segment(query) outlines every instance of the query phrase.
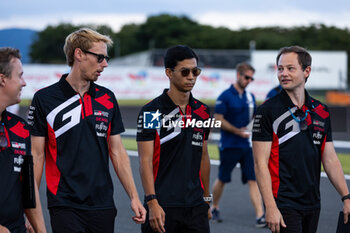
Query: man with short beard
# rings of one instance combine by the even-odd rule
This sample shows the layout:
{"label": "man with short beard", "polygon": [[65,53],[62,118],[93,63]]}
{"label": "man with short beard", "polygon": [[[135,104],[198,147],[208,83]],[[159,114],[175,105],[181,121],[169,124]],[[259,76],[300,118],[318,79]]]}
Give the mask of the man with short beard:
{"label": "man with short beard", "polygon": [[247,130],[247,126],[251,121],[256,109],[255,96],[246,90],[247,86],[255,79],[253,77],[255,70],[252,66],[246,63],[239,63],[236,68],[237,81],[233,84],[219,96],[216,102],[215,113],[214,117],[222,122],[220,144],[219,142],[220,160],[219,173],[213,187],[213,201],[212,210],[213,220],[218,222],[222,221],[219,210],[219,204],[224,188],[225,184],[231,182],[231,174],[235,166],[240,162],[242,177],[242,184],[248,183],[250,198],[256,214],[256,227],[265,227],[266,225],[262,203],[262,199],[256,181],[251,144],[249,140],[250,134]]}

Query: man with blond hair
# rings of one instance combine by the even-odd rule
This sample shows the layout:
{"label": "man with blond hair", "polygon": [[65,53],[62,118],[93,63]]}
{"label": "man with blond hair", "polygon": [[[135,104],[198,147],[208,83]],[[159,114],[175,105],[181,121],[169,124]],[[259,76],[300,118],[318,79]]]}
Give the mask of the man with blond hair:
{"label": "man with blond hair", "polygon": [[103,71],[108,65],[107,47],[113,45],[110,38],[88,28],[83,28],[70,34],[66,39],[64,51],[71,70],[69,74],[64,74],[58,82],[37,92],[34,96],[28,118],[32,133],[32,152],[35,159],[35,177],[38,184],[40,184],[45,158],[46,166],[47,194],[53,232],[102,232],[114,232],[114,223],[116,212],[113,197],[113,185],[109,170],[109,157],[120,180],[131,201],[131,208],[135,215],[131,218],[137,223],[144,223],[146,212],[139,199],[132,173],[128,156],[123,146],[120,135],[124,130],[119,107],[115,96],[112,91],[95,83]]}
{"label": "man with blond hair", "polygon": [[[19,103],[22,88],[27,84],[23,78],[23,71],[20,54],[18,49],[3,46],[0,50],[0,188],[1,192],[0,199],[0,233],[19,233],[26,232],[25,222],[23,216],[24,212],[37,233],[46,232],[38,191],[34,184],[35,198],[36,205],[31,201],[30,207],[37,207],[29,209],[25,202],[28,189],[22,189],[24,182],[29,176],[26,168],[28,164],[23,162],[31,158],[31,150],[29,128],[25,120],[7,111],[6,108],[11,105]],[[33,165],[29,162],[29,167],[31,170]]]}

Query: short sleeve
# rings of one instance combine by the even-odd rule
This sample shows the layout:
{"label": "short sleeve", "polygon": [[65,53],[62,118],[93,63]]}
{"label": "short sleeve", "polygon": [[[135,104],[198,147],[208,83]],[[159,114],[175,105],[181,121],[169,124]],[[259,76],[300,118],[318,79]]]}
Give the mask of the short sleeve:
{"label": "short sleeve", "polygon": [[253,141],[272,141],[273,139],[273,135],[272,120],[268,110],[269,109],[263,105],[258,108],[254,119],[252,133],[253,133],[252,140]]}
{"label": "short sleeve", "polygon": [[32,102],[29,108],[28,117],[28,123],[30,127],[30,129],[31,135],[36,136],[46,136],[47,132],[47,125],[46,116],[43,110],[43,108],[42,104],[40,100],[40,96],[36,93],[33,98]]}
{"label": "short sleeve", "polygon": [[215,113],[225,115],[227,112],[227,102],[225,96],[225,92],[221,94],[216,101],[215,108]]}
{"label": "short sleeve", "polygon": [[125,130],[122,119],[121,114],[121,112],[117,101],[114,94],[113,95],[113,100],[114,104],[113,113],[113,117],[111,123],[111,135],[114,135],[119,134],[124,132]]}
{"label": "short sleeve", "polygon": [[[330,114],[326,121],[327,123],[328,128],[326,130],[326,141],[329,142],[333,141],[332,136],[331,120],[329,119],[331,119]],[[327,112],[329,113],[328,107],[327,106],[325,107]]]}

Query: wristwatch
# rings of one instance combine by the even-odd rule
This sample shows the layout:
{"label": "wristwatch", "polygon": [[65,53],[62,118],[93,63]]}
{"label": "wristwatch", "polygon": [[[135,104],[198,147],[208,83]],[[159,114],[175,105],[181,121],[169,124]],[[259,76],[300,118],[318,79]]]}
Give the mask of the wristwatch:
{"label": "wristwatch", "polygon": [[207,202],[211,203],[213,198],[212,194],[208,194],[210,195],[206,197],[203,197],[203,199],[206,203]]}
{"label": "wristwatch", "polygon": [[145,196],[145,199],[144,199],[146,203],[154,199],[158,199],[157,198],[156,194],[152,194]]}
{"label": "wristwatch", "polygon": [[344,200],[349,199],[350,199],[350,194],[348,194],[344,196],[340,199],[344,202]]}

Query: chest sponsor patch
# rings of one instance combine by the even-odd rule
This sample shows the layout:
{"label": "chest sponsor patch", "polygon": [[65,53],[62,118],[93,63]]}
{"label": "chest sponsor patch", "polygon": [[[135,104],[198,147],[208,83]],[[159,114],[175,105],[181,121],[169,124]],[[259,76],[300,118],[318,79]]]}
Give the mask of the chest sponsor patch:
{"label": "chest sponsor patch", "polygon": [[15,156],[14,159],[14,172],[21,172],[21,165],[23,164],[24,160],[22,155],[18,155],[20,156]]}
{"label": "chest sponsor patch", "polygon": [[109,113],[104,111],[96,110],[95,109],[94,114],[95,116],[99,116],[108,117],[109,115]]}
{"label": "chest sponsor patch", "polygon": [[26,149],[26,147],[25,143],[13,142],[15,141],[11,142],[11,146],[16,149]]}
{"label": "chest sponsor patch", "polygon": [[317,120],[313,120],[313,124],[316,126],[323,127],[325,126],[325,122]]}
{"label": "chest sponsor patch", "polygon": [[102,122],[98,122],[95,127],[97,135],[97,136],[101,137],[105,137],[105,138],[107,137],[107,133],[108,127],[105,123],[106,122],[100,121]]}
{"label": "chest sponsor patch", "polygon": [[197,132],[193,134],[192,139],[192,145],[197,146],[198,146],[202,147],[203,145],[203,133]]}

